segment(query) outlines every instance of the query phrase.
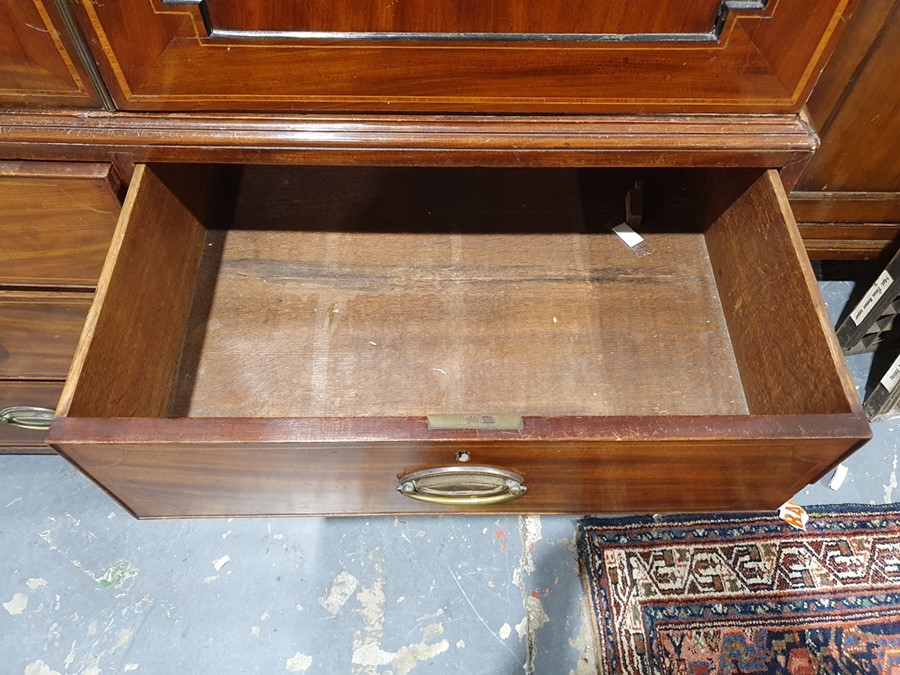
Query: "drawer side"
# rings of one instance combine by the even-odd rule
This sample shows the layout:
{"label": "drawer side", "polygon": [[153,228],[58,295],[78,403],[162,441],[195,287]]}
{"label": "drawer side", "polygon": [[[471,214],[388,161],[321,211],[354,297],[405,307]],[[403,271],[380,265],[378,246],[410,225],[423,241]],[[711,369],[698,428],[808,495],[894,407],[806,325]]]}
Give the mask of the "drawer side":
{"label": "drawer side", "polygon": [[807,414],[850,413],[862,417],[861,407],[833,331],[778,174],[772,170],[763,173],[706,171],[696,184],[700,208],[707,222],[706,240],[751,414]]}
{"label": "drawer side", "polygon": [[[215,167],[188,167],[173,165],[155,169],[145,166],[138,167],[121,214],[83,333],[58,410],[59,414],[117,417],[165,415],[180,348],[196,270],[205,238],[205,222],[211,215]],[[115,378],[108,377],[108,363],[117,363]],[[137,356],[153,354],[149,360]]]}

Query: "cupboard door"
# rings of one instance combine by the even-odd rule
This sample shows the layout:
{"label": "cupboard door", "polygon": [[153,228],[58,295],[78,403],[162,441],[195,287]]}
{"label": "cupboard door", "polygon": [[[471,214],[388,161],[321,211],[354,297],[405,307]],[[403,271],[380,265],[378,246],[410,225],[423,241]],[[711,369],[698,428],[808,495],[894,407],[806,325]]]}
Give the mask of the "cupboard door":
{"label": "cupboard door", "polygon": [[74,8],[120,107],[131,110],[312,109],[427,111],[538,112],[655,111],[783,112],[799,110],[826,57],[849,0],[684,0],[565,2],[561,0],[472,2],[395,0],[312,2],[297,0],[142,0],[102,3],[81,0]]}
{"label": "cupboard door", "polygon": [[99,107],[100,101],[87,73],[81,63],[62,21],[51,0],[11,0],[0,4],[0,104],[46,106]]}

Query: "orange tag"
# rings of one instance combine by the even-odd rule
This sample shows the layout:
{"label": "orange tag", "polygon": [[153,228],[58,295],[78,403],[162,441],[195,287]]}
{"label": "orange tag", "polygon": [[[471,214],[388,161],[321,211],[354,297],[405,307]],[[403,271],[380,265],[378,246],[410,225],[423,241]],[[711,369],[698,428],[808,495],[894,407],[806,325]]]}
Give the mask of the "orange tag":
{"label": "orange tag", "polygon": [[793,527],[801,530],[805,530],[809,517],[804,508],[790,500],[779,508],[779,517]]}

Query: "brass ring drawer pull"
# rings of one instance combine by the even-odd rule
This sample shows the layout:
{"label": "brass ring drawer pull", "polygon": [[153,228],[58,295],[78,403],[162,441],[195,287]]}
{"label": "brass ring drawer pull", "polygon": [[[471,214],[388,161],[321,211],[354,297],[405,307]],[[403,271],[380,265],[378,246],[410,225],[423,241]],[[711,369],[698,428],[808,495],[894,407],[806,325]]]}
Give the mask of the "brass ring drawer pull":
{"label": "brass ring drawer pull", "polygon": [[12,406],[0,410],[0,422],[27,429],[45,431],[49,429],[54,418],[55,411],[51,409],[31,406]]}
{"label": "brass ring drawer pull", "polygon": [[401,477],[397,490],[402,494],[413,499],[434,504],[468,506],[497,504],[523,496],[528,491],[521,476],[513,472],[490,467],[468,466],[453,466],[428,469],[414,472]]}

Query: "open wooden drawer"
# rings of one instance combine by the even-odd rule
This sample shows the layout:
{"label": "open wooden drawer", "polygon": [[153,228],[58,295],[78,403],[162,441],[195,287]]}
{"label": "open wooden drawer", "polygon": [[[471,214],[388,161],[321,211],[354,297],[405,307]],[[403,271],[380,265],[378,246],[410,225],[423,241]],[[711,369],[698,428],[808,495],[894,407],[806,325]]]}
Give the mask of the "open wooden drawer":
{"label": "open wooden drawer", "polygon": [[[869,438],[869,430],[827,319],[778,177],[764,170],[403,169],[334,167],[155,165],[137,169],[49,439],[60,452],[139,517],[277,514],[380,514],[485,510],[523,513],[640,511],[644,512],[774,508]],[[623,219],[625,193],[637,177],[645,181],[644,255],[637,255],[606,227]]]}

